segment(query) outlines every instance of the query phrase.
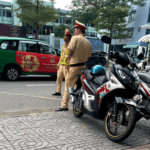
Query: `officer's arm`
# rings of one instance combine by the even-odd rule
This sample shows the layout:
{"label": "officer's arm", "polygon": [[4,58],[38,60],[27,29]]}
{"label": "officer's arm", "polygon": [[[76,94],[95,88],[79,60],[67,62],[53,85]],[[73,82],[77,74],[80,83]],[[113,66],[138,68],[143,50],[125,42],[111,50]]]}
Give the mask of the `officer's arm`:
{"label": "officer's arm", "polygon": [[68,56],[68,58],[71,58],[74,52],[75,51],[73,51],[69,49]]}
{"label": "officer's arm", "polygon": [[62,57],[62,50],[61,52],[61,56],[59,61],[57,65],[59,68],[60,64]]}
{"label": "officer's arm", "polygon": [[77,40],[74,36],[73,38],[72,36],[71,41],[68,46],[68,50],[69,50],[68,54],[68,58],[71,59],[71,57],[72,57],[77,43]]}

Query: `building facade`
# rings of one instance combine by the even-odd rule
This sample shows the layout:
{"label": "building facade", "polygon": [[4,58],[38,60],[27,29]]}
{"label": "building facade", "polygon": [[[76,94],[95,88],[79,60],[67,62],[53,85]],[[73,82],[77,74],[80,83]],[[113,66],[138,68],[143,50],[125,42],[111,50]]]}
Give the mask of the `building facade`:
{"label": "building facade", "polygon": [[12,13],[11,6],[11,2],[0,1],[0,23],[5,24],[13,24]]}
{"label": "building facade", "polygon": [[129,29],[128,33],[129,32],[131,36],[131,42],[136,42],[142,37],[147,34],[150,34],[150,30],[144,29],[146,28],[141,28],[141,26],[146,24],[149,23],[150,23],[150,2],[149,0],[145,0],[145,5],[144,7],[136,6],[131,6],[130,14],[128,18],[128,23],[129,23],[127,27],[129,28]]}
{"label": "building facade", "polygon": [[[24,25],[22,23],[13,11],[14,9],[18,8],[18,6],[16,2],[16,0],[12,0],[12,2],[10,2],[0,1],[0,23],[4,24],[8,24],[20,26]],[[65,10],[60,10],[60,19],[57,19],[55,22],[51,23],[51,22],[46,24],[40,32],[41,35],[49,35],[53,30],[53,26],[55,25],[57,26],[61,24],[64,24],[73,26],[73,18],[69,15],[69,11]],[[86,37],[95,38],[97,38],[97,33],[93,25],[86,24],[86,25],[88,28],[85,33]],[[54,2],[44,2],[45,5],[49,5],[54,6]],[[32,31],[35,32],[35,29],[32,27],[28,25],[27,24],[27,28],[28,28]],[[27,30],[27,34],[31,34],[28,30]]]}

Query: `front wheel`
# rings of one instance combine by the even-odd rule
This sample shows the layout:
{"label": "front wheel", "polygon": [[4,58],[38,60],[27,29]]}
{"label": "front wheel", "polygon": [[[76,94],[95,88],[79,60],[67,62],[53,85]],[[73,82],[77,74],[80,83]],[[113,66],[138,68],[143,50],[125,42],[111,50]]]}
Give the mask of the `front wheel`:
{"label": "front wheel", "polygon": [[105,122],[105,133],[106,135],[111,141],[116,142],[120,142],[127,138],[132,132],[135,126],[136,122],[136,111],[134,107],[129,105],[123,104],[118,104],[117,107],[117,121],[115,122],[113,118],[114,111],[114,107],[110,108],[106,114],[104,122]]}

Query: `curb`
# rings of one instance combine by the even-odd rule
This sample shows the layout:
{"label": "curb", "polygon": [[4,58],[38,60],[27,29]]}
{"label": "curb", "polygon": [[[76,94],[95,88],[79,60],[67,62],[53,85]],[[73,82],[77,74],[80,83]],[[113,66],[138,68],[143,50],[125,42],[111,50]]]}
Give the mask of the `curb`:
{"label": "curb", "polygon": [[144,145],[140,146],[127,149],[122,149],[125,150],[150,150],[150,144],[146,145]]}

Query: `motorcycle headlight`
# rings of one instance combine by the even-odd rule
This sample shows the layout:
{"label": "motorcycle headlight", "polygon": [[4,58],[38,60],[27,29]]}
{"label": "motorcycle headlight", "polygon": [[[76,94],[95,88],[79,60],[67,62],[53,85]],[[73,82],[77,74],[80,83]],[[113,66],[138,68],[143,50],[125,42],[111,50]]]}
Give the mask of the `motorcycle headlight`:
{"label": "motorcycle headlight", "polygon": [[120,70],[118,70],[120,77],[125,80],[130,80],[131,79],[127,74]]}
{"label": "motorcycle headlight", "polygon": [[134,88],[134,82],[132,80],[127,74],[120,70],[118,70],[119,75],[124,83],[129,85],[130,87]]}

